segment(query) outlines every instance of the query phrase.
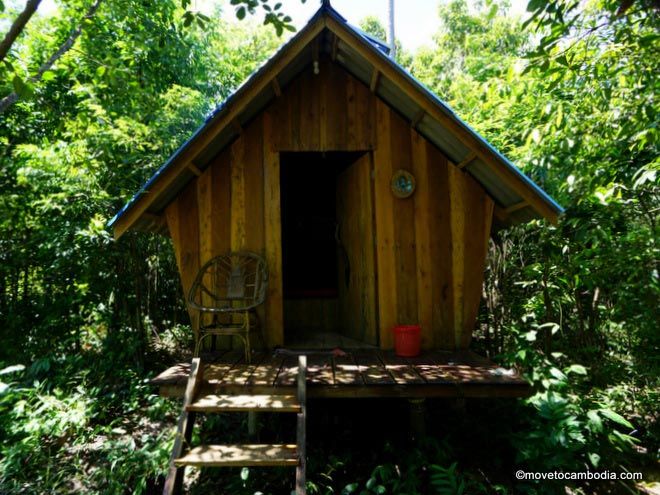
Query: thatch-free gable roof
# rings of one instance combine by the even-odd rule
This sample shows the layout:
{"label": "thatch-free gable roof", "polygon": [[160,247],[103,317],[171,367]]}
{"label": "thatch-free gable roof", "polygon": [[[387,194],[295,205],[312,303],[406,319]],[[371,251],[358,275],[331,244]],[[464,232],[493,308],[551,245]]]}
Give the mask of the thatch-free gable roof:
{"label": "thatch-free gable roof", "polygon": [[145,184],[109,223],[117,238],[129,229],[158,230],[162,228],[161,213],[170,201],[202,170],[206,168],[213,157],[236,138],[241,128],[258,114],[299,74],[322,52],[367,86],[371,86],[375,94],[410,122],[420,134],[436,145],[455,164],[473,176],[496,202],[496,223],[503,225],[524,222],[534,218],[545,218],[554,223],[564,211],[554,200],[453,112],[445,103],[388,56],[380,43],[350,25],[325,1],[305,27],[280,48],[277,53],[247,79],[231,96],[227,98],[197,130]]}

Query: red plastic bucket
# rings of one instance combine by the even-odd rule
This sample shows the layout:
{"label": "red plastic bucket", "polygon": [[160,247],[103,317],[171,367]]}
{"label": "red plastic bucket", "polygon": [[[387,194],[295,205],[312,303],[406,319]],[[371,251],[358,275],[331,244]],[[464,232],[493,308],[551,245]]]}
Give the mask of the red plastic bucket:
{"label": "red plastic bucket", "polygon": [[396,355],[403,357],[412,357],[416,356],[420,353],[421,341],[421,329],[420,325],[398,325],[393,328],[394,334],[395,351]]}

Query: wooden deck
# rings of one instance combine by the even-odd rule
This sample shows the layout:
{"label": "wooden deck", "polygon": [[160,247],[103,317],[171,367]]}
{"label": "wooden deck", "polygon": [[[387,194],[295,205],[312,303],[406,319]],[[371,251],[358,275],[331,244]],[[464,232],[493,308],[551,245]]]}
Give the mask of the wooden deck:
{"label": "wooden deck", "polygon": [[[470,351],[463,351],[454,353],[438,351],[428,352],[414,358],[400,358],[391,353],[372,349],[352,350],[345,356],[333,356],[331,352],[308,352],[307,395],[312,398],[439,397],[524,397],[531,393],[530,387],[515,371],[501,368],[489,360]],[[228,351],[210,356],[203,356],[204,380],[202,387],[205,391],[227,394],[289,394],[295,385],[297,370],[297,355],[281,355],[276,352],[257,354],[250,364],[245,363],[241,352]],[[190,363],[181,363],[168,368],[150,382],[159,387],[162,396],[182,396],[190,368]]]}

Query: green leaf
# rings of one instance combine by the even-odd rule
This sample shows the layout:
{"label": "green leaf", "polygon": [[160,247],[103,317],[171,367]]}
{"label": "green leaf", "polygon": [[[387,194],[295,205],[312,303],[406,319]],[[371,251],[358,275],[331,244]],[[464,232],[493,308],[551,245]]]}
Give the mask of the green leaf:
{"label": "green leaf", "polygon": [[549,371],[552,376],[558,380],[563,381],[566,379],[566,375],[560,370],[557,368],[552,367]]}
{"label": "green leaf", "polygon": [[19,97],[26,99],[31,97],[34,93],[33,87],[28,83],[24,81],[17,75],[15,75],[12,81],[13,86],[16,93]]}
{"label": "green leaf", "polygon": [[596,433],[599,433],[603,431],[603,426],[601,418],[597,410],[591,410],[587,412],[588,422],[590,429]]}
{"label": "green leaf", "polygon": [[354,493],[358,488],[358,483],[352,483],[345,486],[342,491],[342,495]]}
{"label": "green leaf", "polygon": [[610,409],[601,409],[600,414],[608,419],[621,426],[632,429],[634,428],[632,424],[622,416],[615,412]]}
{"label": "green leaf", "polygon": [[0,369],[0,375],[10,374],[13,373],[25,370],[25,366],[21,364],[16,364],[18,365],[13,365],[2,369],[1,371]]}
{"label": "green leaf", "polygon": [[56,76],[55,72],[48,70],[49,71],[45,71],[42,75],[42,80],[46,82],[54,80],[56,77]]}
{"label": "green leaf", "polygon": [[587,375],[587,371],[585,367],[581,365],[575,364],[572,365],[565,369],[565,373],[568,374],[572,373],[580,375]]}
{"label": "green leaf", "polygon": [[246,481],[249,477],[249,468],[245,467],[243,467],[240,474],[241,480]]}
{"label": "green leaf", "polygon": [[236,10],[236,17],[240,20],[244,19],[246,15],[246,10],[244,6],[240,7]]}

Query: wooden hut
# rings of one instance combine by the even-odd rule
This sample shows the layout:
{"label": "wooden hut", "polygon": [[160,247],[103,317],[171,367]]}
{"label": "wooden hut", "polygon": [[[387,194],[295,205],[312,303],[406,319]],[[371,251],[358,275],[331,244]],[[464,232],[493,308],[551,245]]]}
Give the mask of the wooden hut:
{"label": "wooden hut", "polygon": [[[529,394],[528,384],[515,373],[467,351],[478,313],[489,236],[493,229],[539,217],[555,222],[563,209],[386,54],[385,46],[348,24],[326,1],[310,22],[226,100],[111,221],[117,239],[130,229],[166,233],[172,239],[185,295],[201,267],[209,260],[228,251],[253,251],[266,260],[270,276],[265,302],[258,309],[268,347],[303,347],[306,358],[289,349],[262,351],[255,356],[227,351],[205,360],[173,366],[154,379],[163,394],[185,396],[164,493],[176,493],[180,489],[184,466],[288,465],[296,467],[296,494],[305,494],[305,446],[306,398],[406,397],[413,399],[415,412],[424,397],[514,397]],[[242,412],[296,412],[297,416],[297,445],[203,445],[189,448],[195,413]],[[421,324],[423,353],[407,360],[394,355],[392,328],[399,324]],[[338,346],[349,352],[313,352],[310,348]],[[196,311],[190,311],[195,329]]]}
{"label": "wooden hut", "polygon": [[324,5],[309,23],[223,103],[111,221],[116,239],[129,230],[159,232],[171,236],[185,294],[200,267],[210,258],[229,251],[250,250],[266,258],[270,274],[266,303],[259,309],[268,347],[319,344],[327,335],[338,335],[348,342],[392,349],[392,327],[398,324],[421,324],[423,349],[465,349],[469,346],[479,307],[488,240],[493,229],[541,217],[555,223],[563,209],[455,114],[451,109],[390,58],[384,45],[352,26],[328,5]]}

